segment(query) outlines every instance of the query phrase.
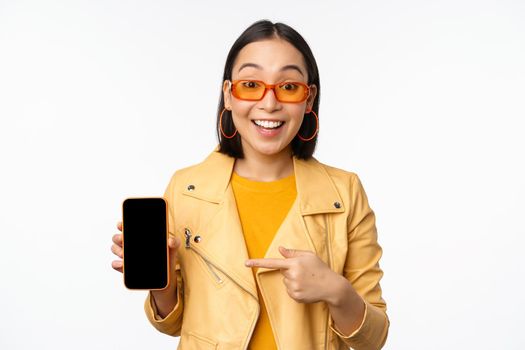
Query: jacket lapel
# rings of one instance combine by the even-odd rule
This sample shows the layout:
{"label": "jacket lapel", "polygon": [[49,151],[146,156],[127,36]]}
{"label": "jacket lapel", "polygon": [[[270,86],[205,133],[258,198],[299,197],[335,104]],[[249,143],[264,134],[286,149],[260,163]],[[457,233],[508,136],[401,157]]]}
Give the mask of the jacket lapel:
{"label": "jacket lapel", "polygon": [[[251,269],[245,266],[244,262],[249,258],[236,205],[234,194],[230,182],[235,159],[219,152],[217,146],[203,162],[195,166],[189,174],[187,179],[188,183],[194,185],[191,191],[185,190],[183,194],[205,202],[213,207],[208,217],[200,217],[196,233],[203,239],[198,243],[191,242],[193,248],[203,255],[244,289],[257,298],[257,290]],[[297,190],[297,197],[288,214],[279,228],[264,257],[269,258],[283,258],[278,249],[279,246],[295,249],[316,251],[310,233],[303,216],[324,213],[344,212],[342,200],[324,166],[314,158],[307,160],[302,160],[293,156]],[[256,276],[274,269],[259,268]],[[339,207],[334,206],[335,201],[340,203]]]}
{"label": "jacket lapel", "polygon": [[235,159],[216,151],[218,146],[204,161],[193,168],[188,175],[185,186],[191,184],[194,188],[190,191],[184,190],[183,194],[204,202],[195,208],[200,212],[203,206],[213,206],[206,211],[207,215],[203,217],[201,213],[191,213],[198,216],[197,225],[195,234],[201,236],[200,242],[196,244],[193,240],[189,240],[193,248],[208,259],[211,263],[222,271],[241,287],[251,294],[258,301],[256,286],[251,272],[243,263],[249,258],[236,205],[234,194],[230,184],[230,179]]}
{"label": "jacket lapel", "polygon": [[[341,198],[337,191],[324,166],[314,158],[307,160],[303,160],[293,157],[297,191],[297,197],[290,211],[283,221],[267,251],[264,258],[275,258],[282,259],[284,258],[279,251],[279,245],[289,249],[306,250],[316,252],[313,242],[312,232],[305,223],[304,216],[316,214],[329,213],[335,213],[344,211]],[[275,270],[276,269],[259,268],[257,272],[257,276],[262,273]],[[335,207],[334,202],[340,203],[339,208]]]}

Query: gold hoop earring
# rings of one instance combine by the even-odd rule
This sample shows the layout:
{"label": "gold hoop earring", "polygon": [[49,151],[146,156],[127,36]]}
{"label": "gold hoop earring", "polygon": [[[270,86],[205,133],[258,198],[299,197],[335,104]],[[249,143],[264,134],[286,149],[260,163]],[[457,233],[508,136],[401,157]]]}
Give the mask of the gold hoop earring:
{"label": "gold hoop earring", "polygon": [[234,137],[237,133],[237,129],[235,129],[235,132],[230,136],[226,135],[223,129],[222,124],[222,117],[225,110],[226,112],[226,108],[224,108],[221,113],[220,116],[219,125],[221,133],[224,137],[230,139]]}
{"label": "gold hoop earring", "polygon": [[312,113],[313,113],[316,119],[316,129],[314,133],[311,137],[307,138],[302,137],[298,132],[297,135],[301,141],[306,141],[304,142],[312,140],[317,134],[319,129],[319,122],[317,114],[312,110],[307,114]]}

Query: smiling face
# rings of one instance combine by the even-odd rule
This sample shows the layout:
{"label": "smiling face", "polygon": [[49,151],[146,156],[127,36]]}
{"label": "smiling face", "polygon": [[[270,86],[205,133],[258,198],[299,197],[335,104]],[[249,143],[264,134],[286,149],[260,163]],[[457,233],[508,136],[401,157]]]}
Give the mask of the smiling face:
{"label": "smiling face", "polygon": [[[273,90],[268,90],[260,101],[248,101],[239,99],[232,95],[229,81],[225,81],[223,85],[224,103],[226,108],[232,111],[233,121],[240,135],[243,150],[246,156],[255,155],[264,155],[269,156],[278,155],[284,152],[291,155],[291,142],[297,134],[304,118],[304,114],[311,110],[317,90],[315,85],[310,85],[309,97],[304,101],[297,103],[282,102],[278,101]],[[308,85],[307,71],[302,54],[293,45],[282,39],[273,38],[248,44],[239,51],[232,70],[232,81],[239,80],[259,80],[269,84],[275,84],[285,82],[301,82]]]}

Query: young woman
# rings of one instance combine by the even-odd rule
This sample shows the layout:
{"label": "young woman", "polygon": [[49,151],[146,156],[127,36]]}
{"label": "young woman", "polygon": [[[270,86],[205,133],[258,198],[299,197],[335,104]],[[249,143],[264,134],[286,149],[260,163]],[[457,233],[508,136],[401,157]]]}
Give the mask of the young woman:
{"label": "young woman", "polygon": [[[158,331],[180,338],[179,349],[348,349],[365,350],[380,349],[386,341],[389,323],[379,282],[383,274],[379,266],[382,249],[378,244],[374,213],[369,206],[365,192],[356,174],[320,163],[313,156],[319,128],[318,114],[320,87],[317,65],[311,50],[301,35],[287,25],[263,20],[248,27],[232,46],[226,61],[217,120],[219,144],[203,162],[174,172],[164,195],[169,204],[169,221],[172,283],[164,290],[149,291],[144,307],[148,319]],[[122,258],[122,234],[114,234],[112,251]],[[112,262],[112,267],[122,273],[122,260]]]}

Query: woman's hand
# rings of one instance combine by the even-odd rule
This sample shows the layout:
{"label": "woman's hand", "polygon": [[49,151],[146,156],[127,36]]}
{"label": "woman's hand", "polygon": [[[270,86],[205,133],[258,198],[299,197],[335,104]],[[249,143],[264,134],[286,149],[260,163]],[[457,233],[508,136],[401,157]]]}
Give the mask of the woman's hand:
{"label": "woman's hand", "polygon": [[[113,243],[111,247],[111,251],[121,260],[112,260],[112,268],[122,273],[123,263],[123,247],[122,249],[123,241],[123,233],[118,233],[112,236]],[[170,255],[170,267],[169,271],[170,275],[169,277],[170,283],[176,280],[176,274],[175,267],[178,262],[177,251],[181,243],[181,239],[177,237],[171,237],[170,235],[168,242],[169,249]],[[120,220],[117,224],[118,230],[122,232],[122,223]]]}
{"label": "woman's hand", "polygon": [[[113,243],[111,247],[111,251],[118,257],[122,259],[123,257],[122,248],[123,242],[122,237],[122,233],[118,233],[114,235],[112,239]],[[123,260],[113,260],[112,263],[112,268],[122,273],[123,264]],[[122,222],[118,222],[117,225],[117,229],[122,232]]]}
{"label": "woman's hand", "polygon": [[334,287],[340,276],[329,268],[314,252],[301,250],[287,249],[280,246],[279,250],[285,259],[250,259],[246,261],[246,266],[251,267],[259,267],[279,269],[284,277],[283,281],[291,298],[302,303],[312,303],[320,301],[332,301],[335,292]]}
{"label": "woman's hand", "polygon": [[[177,251],[182,242],[180,238],[170,236],[168,241],[170,266],[168,273],[169,273],[169,284],[164,290],[152,290],[150,291],[157,307],[158,315],[163,318],[172,311],[177,302],[177,293],[176,289],[177,285],[177,278],[176,265],[178,262]],[[116,233],[112,239],[113,243],[111,247],[111,251],[120,258],[123,259],[123,237],[122,233]],[[123,264],[123,260],[114,260],[112,263],[112,268],[122,273]],[[118,222],[117,225],[118,230],[122,232],[122,222]]]}
{"label": "woman's hand", "polygon": [[301,250],[286,249],[280,245],[279,251],[286,259],[250,259],[246,261],[246,266],[252,266],[279,269],[284,276],[283,281],[291,298],[300,303],[312,303],[322,301],[326,302],[331,316],[335,323],[336,328],[344,334],[350,334],[356,330],[362,322],[365,316],[365,305],[363,300],[356,292],[348,280],[330,269],[314,252]]}

